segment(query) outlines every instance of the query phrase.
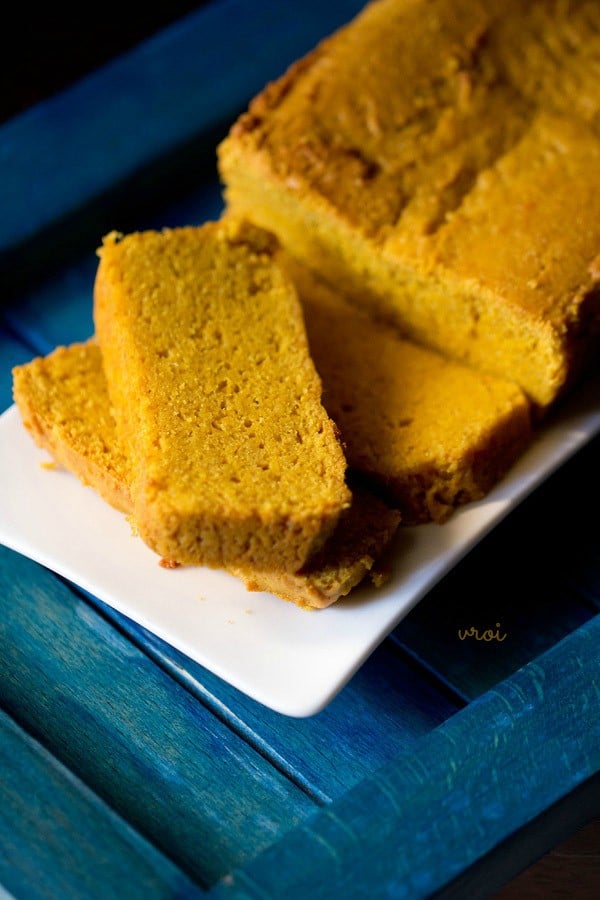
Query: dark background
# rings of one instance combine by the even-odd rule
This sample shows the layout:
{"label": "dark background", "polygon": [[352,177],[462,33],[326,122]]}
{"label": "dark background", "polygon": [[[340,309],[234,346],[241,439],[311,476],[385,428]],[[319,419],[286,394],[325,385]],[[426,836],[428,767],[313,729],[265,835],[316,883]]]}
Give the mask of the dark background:
{"label": "dark background", "polygon": [[[75,11],[60,2],[34,12],[25,4],[18,8],[11,8],[11,21],[4,19],[0,36],[0,123],[57,92],[114,57],[208,2],[185,2],[178,0],[153,9],[132,10],[126,2],[109,10],[96,7]],[[590,898],[600,896],[600,820],[596,820],[558,847],[498,893],[495,900],[516,900],[520,898]]]}
{"label": "dark background", "polygon": [[11,3],[9,20],[5,10],[0,36],[0,121],[4,121],[37,102],[59,91],[73,81],[192,11],[207,3],[174,0],[153,8],[143,7],[137,10],[127,3],[106,7],[81,4],[81,8],[58,3],[42,5],[34,12],[29,4]]}

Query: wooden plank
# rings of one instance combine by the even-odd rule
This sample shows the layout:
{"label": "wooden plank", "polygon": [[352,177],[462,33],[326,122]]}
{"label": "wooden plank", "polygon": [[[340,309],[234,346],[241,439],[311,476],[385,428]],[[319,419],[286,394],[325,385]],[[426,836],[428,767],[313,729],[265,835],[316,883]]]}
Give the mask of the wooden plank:
{"label": "wooden plank", "polygon": [[21,556],[0,548],[0,594],[3,598],[3,613],[0,625],[0,705],[62,762],[189,875],[202,884],[210,884],[236,864],[250,858],[303,818],[315,807],[305,794],[236,736],[53,575]]}
{"label": "wooden plank", "polygon": [[[32,348],[30,355],[47,354],[57,346],[87,339],[93,334],[93,289],[98,260],[95,249],[101,244],[102,233],[98,231],[90,248],[76,259],[19,295],[18,299],[1,312],[12,332]],[[184,199],[156,211],[152,218],[135,217],[131,214],[133,227],[141,229],[171,227],[190,224],[200,224],[206,220],[218,218],[222,210],[222,200],[216,178],[214,177]],[[119,230],[120,222],[111,222],[111,229]]]}
{"label": "wooden plank", "polygon": [[324,898],[333,895],[347,897],[429,897],[514,832],[600,770],[600,681],[598,670],[600,619],[598,615],[536,660],[455,715],[411,750],[363,781],[330,807],[320,811],[244,868],[232,873],[210,892],[213,898]]}
{"label": "wooden plank", "polygon": [[382,645],[362,667],[340,694],[318,715],[304,719],[287,717],[266,708],[247,697],[149,632],[102,604],[103,613],[122,630],[145,652],[254,747],[320,803],[326,803],[340,796],[364,777],[408,748],[455,712],[457,707],[450,699],[425,680],[419,670],[404,664],[389,644]]}
{"label": "wooden plank", "polygon": [[58,345],[88,339],[93,333],[93,284],[98,261],[95,252],[91,252],[58,273],[53,274],[37,287],[19,296],[17,300],[2,311],[3,318],[15,335],[32,348],[30,355],[46,354]]}
{"label": "wooden plank", "polygon": [[[52,256],[67,254],[89,228],[89,213],[82,214],[94,200],[103,199],[94,222],[114,220],[115,202],[125,216],[124,193],[114,194],[115,185],[128,186],[138,204],[162,202],[197,183],[203,167],[216,164],[214,154],[200,155],[195,141],[199,134],[212,134],[212,146],[254,94],[330,31],[352,17],[364,3],[359,0],[338,0],[325,4],[312,0],[296,0],[283,4],[270,0],[249,4],[242,0],[223,0],[192,13],[61,93],[6,123],[0,131],[0,166],[4,175],[0,189],[0,260],[18,262],[37,237],[44,236],[44,243],[37,246],[39,254],[28,262],[46,263]],[[178,165],[161,166],[162,158],[178,153]],[[65,242],[65,223],[72,220],[79,222]],[[62,222],[61,231],[49,236],[57,222]],[[27,274],[13,270],[13,277]]]}
{"label": "wooden plank", "polygon": [[[595,439],[571,460],[514,512],[428,595],[396,629],[394,636],[401,646],[467,700],[480,695],[533,659],[591,618],[597,608],[591,601],[599,595],[600,571],[597,537],[589,527],[588,520],[581,516],[581,497],[593,509],[600,503],[600,487],[596,473],[600,439]],[[494,634],[491,640],[479,640],[468,631],[473,627],[477,628],[479,637],[488,629]]]}
{"label": "wooden plank", "polygon": [[151,900],[185,895],[191,899],[205,895],[168,860],[142,838],[4,713],[0,711],[0,878],[0,884],[15,897],[40,898],[59,897],[63,900],[123,898],[124,894],[132,900]]}
{"label": "wooden plank", "polygon": [[[586,781],[505,840],[492,851],[468,869],[436,895],[436,900],[486,900],[493,896],[494,900],[519,900],[546,896],[578,898],[582,900],[595,895],[591,892],[592,881],[588,881],[588,892],[584,893],[586,886],[573,877],[575,867],[563,858],[564,842],[576,835],[578,850],[583,849],[578,833],[594,819],[600,827],[600,772]],[[561,869],[561,876],[555,871],[544,880],[537,864],[542,858],[550,864],[553,860]],[[588,859],[571,860],[577,865],[581,863],[580,873],[591,874],[591,870],[586,868],[588,862],[600,865],[600,857],[590,855]]]}

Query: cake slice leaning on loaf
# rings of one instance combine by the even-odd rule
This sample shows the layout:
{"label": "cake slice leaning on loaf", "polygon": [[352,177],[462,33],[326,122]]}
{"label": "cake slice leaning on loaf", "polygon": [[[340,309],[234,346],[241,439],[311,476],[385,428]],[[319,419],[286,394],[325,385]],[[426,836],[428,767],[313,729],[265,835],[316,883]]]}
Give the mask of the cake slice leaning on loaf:
{"label": "cake slice leaning on loaf", "polygon": [[[50,453],[54,460],[93,489],[112,506],[124,513],[132,514],[133,506],[128,462],[119,446],[99,349],[94,341],[58,348],[46,357],[39,357],[13,370],[13,391],[23,422],[36,444]],[[351,506],[343,512],[333,534],[317,554],[297,573],[255,570],[231,571],[244,581],[249,590],[270,592],[301,606],[321,608],[328,606],[347,594],[369,574],[376,582],[380,571],[377,564],[387,548],[397,528],[400,516],[368,491],[358,487],[354,492]]]}
{"label": "cake slice leaning on loaf", "polygon": [[240,222],[212,222],[201,226],[109,236],[103,242],[94,290],[94,319],[119,439],[130,464],[134,517],[140,536],[156,553],[182,563],[295,572],[326,542],[352,497],[345,483],[346,464],[335,426],[321,404],[321,383],[309,354],[301,308],[293,284],[274,260],[278,242],[268,233]]}

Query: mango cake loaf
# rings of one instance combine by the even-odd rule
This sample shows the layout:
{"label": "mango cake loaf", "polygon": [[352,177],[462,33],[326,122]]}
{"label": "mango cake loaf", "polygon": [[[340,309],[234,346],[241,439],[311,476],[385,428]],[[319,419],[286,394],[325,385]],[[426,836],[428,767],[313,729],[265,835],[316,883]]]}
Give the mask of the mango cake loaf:
{"label": "mango cake loaf", "polygon": [[274,259],[278,248],[272,235],[242,222],[211,222],[202,226],[107,236],[102,244],[94,288],[94,320],[110,396],[121,444],[131,466],[135,521],[141,537],[160,555],[185,563],[222,567],[278,568],[295,573],[326,541],[352,498],[345,481],[346,464],[335,426],[321,405],[321,383],[309,354],[301,308],[293,284]]}
{"label": "mango cake loaf", "polygon": [[[122,512],[133,514],[133,503],[128,462],[121,450],[111,409],[100,349],[94,341],[58,348],[45,357],[39,357],[13,369],[13,394],[24,424],[37,445],[49,452],[55,461],[93,489],[111,505]],[[342,514],[334,532],[321,549],[296,574],[275,570],[232,570],[252,591],[268,591],[301,606],[324,608],[345,596],[369,574],[376,583],[381,573],[380,562],[396,531],[400,518],[398,511],[389,507],[368,490],[358,487],[353,492],[352,503]]]}
{"label": "mango cake loaf", "polygon": [[458,506],[484,497],[514,463],[529,444],[533,435],[529,400],[516,384],[477,371],[400,337],[395,330],[375,321],[303,266],[289,259],[284,262],[295,283],[303,306],[311,354],[323,383],[323,402],[340,429],[349,468],[361,473],[401,510],[403,524],[446,520]]}
{"label": "mango cake loaf", "polygon": [[566,3],[550,0],[374,0],[350,23],[325,40],[256,97],[219,147],[219,166],[227,207],[274,231],[290,253],[381,318],[394,323],[409,337],[483,370],[520,383],[540,414],[576,380],[597,355],[600,326],[600,101],[600,4],[583,0]]}

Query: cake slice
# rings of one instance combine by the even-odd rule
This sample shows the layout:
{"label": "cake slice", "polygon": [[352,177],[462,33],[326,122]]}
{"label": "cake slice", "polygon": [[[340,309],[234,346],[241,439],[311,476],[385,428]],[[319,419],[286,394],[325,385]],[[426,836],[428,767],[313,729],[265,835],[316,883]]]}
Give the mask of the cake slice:
{"label": "cake slice", "polygon": [[[119,446],[99,349],[93,341],[58,348],[46,357],[39,357],[13,370],[14,397],[25,425],[37,445],[49,452],[53,459],[93,489],[115,508],[127,514],[134,512],[128,463]],[[298,572],[233,570],[246,584],[249,590],[270,592],[302,606],[323,608],[330,605],[346,595],[370,573],[376,579],[379,572],[377,565],[390,543],[399,523],[399,513],[360,486],[354,492],[351,506],[343,512],[334,533],[319,552]]]}
{"label": "cake slice", "polygon": [[321,405],[321,384],[309,354],[302,312],[293,284],[276,262],[277,242],[268,233],[243,223],[213,222],[202,226],[107,236],[101,248],[94,293],[94,319],[119,440],[130,466],[134,519],[141,538],[157,553],[180,563],[297,572],[330,536],[351,497],[345,481],[346,464],[335,426]]}
{"label": "cake slice", "polygon": [[400,510],[404,524],[446,520],[456,507],[485,496],[507,471],[531,441],[532,432],[529,400],[516,384],[473,370],[399,337],[395,330],[373,320],[305,268],[288,259],[285,263],[294,280],[303,306],[311,353],[323,383],[323,402],[340,429],[349,467],[367,477]]}
{"label": "cake slice", "polygon": [[521,384],[540,415],[584,373],[598,351],[600,327],[600,3],[508,0],[377,0],[261,92],[219,147],[219,163],[228,209],[274,231],[290,253],[375,315],[395,324],[406,336],[475,367]]}
{"label": "cake slice", "polygon": [[45,357],[38,357],[13,369],[13,395],[24,425],[37,445],[48,452],[58,464],[76,475],[84,485],[92,487],[102,498],[119,511],[129,514],[133,511],[129,467],[117,441],[100,351],[94,340],[65,347],[61,346]]}
{"label": "cake slice", "polygon": [[250,591],[266,591],[299,605],[311,608],[326,608],[346,596],[368,576],[377,588],[387,580],[387,557],[401,519],[400,512],[384,503],[378,496],[359,484],[353,487],[352,505],[342,513],[337,528],[324,546],[296,573],[288,573],[277,570],[237,573]]}

